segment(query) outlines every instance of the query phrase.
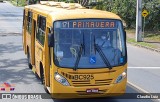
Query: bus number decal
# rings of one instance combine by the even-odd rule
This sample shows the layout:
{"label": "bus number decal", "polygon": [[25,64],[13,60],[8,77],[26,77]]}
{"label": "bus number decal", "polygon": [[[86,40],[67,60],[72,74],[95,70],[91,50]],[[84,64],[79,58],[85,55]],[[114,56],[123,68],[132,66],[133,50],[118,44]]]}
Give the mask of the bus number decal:
{"label": "bus number decal", "polygon": [[74,75],[73,79],[76,80],[90,80],[94,79],[94,76],[89,74],[85,75]]}

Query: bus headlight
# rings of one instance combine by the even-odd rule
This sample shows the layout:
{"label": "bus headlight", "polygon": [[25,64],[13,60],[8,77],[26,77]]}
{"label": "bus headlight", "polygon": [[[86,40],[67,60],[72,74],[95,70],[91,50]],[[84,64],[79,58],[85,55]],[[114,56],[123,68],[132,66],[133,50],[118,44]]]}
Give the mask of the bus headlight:
{"label": "bus headlight", "polygon": [[70,85],[67,80],[67,79],[64,78],[64,77],[57,73],[55,73],[55,77],[54,75],[56,81],[57,81],[63,85],[66,86],[70,86]]}
{"label": "bus headlight", "polygon": [[115,83],[119,83],[127,77],[127,70],[123,71],[125,72],[121,72],[123,73],[119,75],[116,80]]}

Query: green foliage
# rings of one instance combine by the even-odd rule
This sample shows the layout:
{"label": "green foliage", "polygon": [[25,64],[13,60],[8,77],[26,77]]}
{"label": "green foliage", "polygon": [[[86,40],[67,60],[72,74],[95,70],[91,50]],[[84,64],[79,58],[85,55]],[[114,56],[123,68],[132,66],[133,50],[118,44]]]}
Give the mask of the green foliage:
{"label": "green foliage", "polygon": [[135,0],[133,1],[129,0],[131,1],[127,0],[104,0],[106,1],[99,2],[96,7],[96,9],[105,10],[115,13],[121,17],[125,22],[126,23],[128,28],[134,28],[135,24],[136,16],[136,2]]}
{"label": "green foliage", "polygon": [[[101,2],[97,3],[96,7],[94,7],[94,8],[102,10],[105,10],[115,13],[121,17],[125,22],[127,26],[127,28],[135,28],[136,24],[136,0],[104,0]],[[159,20],[160,16],[160,0],[142,0],[143,2],[142,6],[143,8],[146,7],[146,8],[149,12],[149,14],[146,18],[145,29],[149,30],[150,31],[160,31],[160,18]]]}
{"label": "green foliage", "polygon": [[127,42],[132,44],[135,45],[140,45],[140,46],[152,48],[156,48],[156,46],[152,44],[145,42],[136,42],[134,38],[127,38]]}
{"label": "green foliage", "polygon": [[149,13],[148,17],[147,15],[145,22],[146,20],[145,25],[145,30],[149,30],[153,29],[155,31],[160,31],[160,0],[153,0],[152,2],[148,2],[144,4],[144,6],[147,10]]}
{"label": "green foliage", "polygon": [[13,5],[18,6],[25,6],[26,4],[26,0],[12,0],[10,1]]}

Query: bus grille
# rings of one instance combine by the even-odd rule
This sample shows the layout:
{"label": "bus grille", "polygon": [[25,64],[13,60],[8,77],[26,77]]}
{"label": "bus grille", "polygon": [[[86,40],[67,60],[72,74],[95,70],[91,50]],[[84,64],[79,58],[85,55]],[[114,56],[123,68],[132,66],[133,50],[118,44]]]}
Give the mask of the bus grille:
{"label": "bus grille", "polygon": [[88,86],[99,86],[110,85],[111,84],[113,79],[105,79],[93,80],[95,79],[89,80],[75,80],[73,76],[67,73],[62,72],[61,71],[62,75],[71,80],[71,85],[75,86],[76,87],[81,87],[85,86],[83,87]]}
{"label": "bus grille", "polygon": [[97,86],[110,85],[112,81],[112,79],[105,79],[101,80],[96,80],[93,82],[89,80],[83,81],[78,81],[72,80],[72,85],[76,87],[90,86]]}

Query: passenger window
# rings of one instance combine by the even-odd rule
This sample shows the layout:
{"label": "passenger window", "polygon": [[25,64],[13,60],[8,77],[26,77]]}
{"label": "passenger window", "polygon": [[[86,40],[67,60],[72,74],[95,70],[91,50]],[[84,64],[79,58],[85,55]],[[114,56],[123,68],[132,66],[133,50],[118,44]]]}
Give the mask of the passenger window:
{"label": "passenger window", "polygon": [[42,16],[38,16],[38,20],[37,29],[36,39],[43,45],[44,45],[45,36],[46,24],[46,18]]}
{"label": "passenger window", "polygon": [[26,18],[25,13],[25,9],[23,12],[23,28],[24,26],[25,22],[24,24],[25,20],[25,16]]}
{"label": "passenger window", "polygon": [[28,18],[27,29],[30,35],[32,31],[32,12],[29,11],[28,14]]}

